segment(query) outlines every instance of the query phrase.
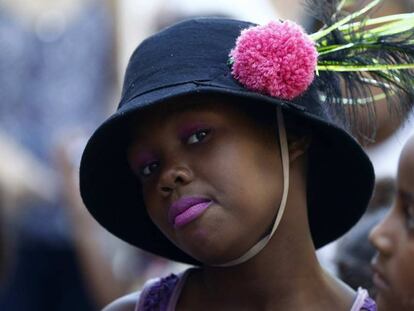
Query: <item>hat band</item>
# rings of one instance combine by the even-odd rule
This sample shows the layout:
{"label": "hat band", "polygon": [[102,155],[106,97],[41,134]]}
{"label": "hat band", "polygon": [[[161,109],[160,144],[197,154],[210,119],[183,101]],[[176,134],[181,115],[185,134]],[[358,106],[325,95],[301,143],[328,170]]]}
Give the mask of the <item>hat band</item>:
{"label": "hat band", "polygon": [[244,254],[240,257],[223,264],[215,265],[213,266],[220,267],[226,267],[238,265],[243,263],[247,261],[255,256],[269,243],[271,239],[279,225],[285,210],[288,195],[289,187],[289,155],[286,131],[282,112],[281,107],[277,107],[277,119],[278,123],[279,139],[280,143],[282,164],[283,178],[283,192],[281,202],[270,233],[259,241]]}

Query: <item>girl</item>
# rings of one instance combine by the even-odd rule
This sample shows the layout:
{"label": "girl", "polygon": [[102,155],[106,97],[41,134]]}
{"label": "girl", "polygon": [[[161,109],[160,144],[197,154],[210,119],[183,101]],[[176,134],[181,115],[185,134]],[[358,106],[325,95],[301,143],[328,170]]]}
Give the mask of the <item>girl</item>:
{"label": "girl", "polygon": [[[392,17],[381,23],[372,19],[369,29],[374,35],[368,36],[368,30],[362,22],[363,14],[380,1],[375,1],[367,7],[347,17],[343,17],[339,6],[332,8],[325,28],[309,36],[293,22],[272,22],[265,26],[234,20],[210,18],[194,19],[177,24],[145,40],[133,54],[126,72],[122,98],[118,111],[93,134],[83,154],[80,173],[81,194],[89,211],[104,227],[125,241],[160,256],[197,266],[180,274],[149,282],[140,294],[125,297],[108,306],[109,310],[375,310],[375,304],[361,288],[356,294],[347,286],[322,270],[315,257],[315,250],[340,236],[353,226],[363,213],[371,194],[374,180],[372,166],[360,146],[343,128],[354,120],[345,117],[344,104],[360,104],[372,109],[378,96],[371,96],[371,86],[377,86],[388,96],[398,95],[403,106],[414,94],[409,71],[413,64],[399,65],[400,58],[412,59],[401,43],[397,54],[394,45],[403,33],[402,27],[393,28],[403,17]],[[392,28],[393,37],[384,36]],[[344,98],[341,91],[354,97]],[[378,46],[384,46],[382,53],[378,53]]]}
{"label": "girl", "polygon": [[414,253],[414,180],[412,172],[414,171],[414,136],[406,144],[403,149],[399,162],[397,182],[397,196],[394,205],[383,221],[372,230],[370,236],[370,240],[378,251],[378,255],[374,258],[373,263],[374,276],[373,281],[377,291],[377,297],[378,307],[380,311],[394,310],[414,310],[414,268],[412,264]]}

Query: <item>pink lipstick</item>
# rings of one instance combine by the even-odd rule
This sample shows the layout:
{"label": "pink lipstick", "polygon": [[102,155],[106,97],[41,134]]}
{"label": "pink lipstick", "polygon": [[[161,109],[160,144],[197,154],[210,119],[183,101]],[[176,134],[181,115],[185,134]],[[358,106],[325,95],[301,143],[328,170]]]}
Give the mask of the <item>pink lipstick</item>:
{"label": "pink lipstick", "polygon": [[168,214],[169,222],[176,228],[180,228],[191,222],[200,216],[213,202],[212,200],[206,198],[196,197],[184,197],[174,202],[170,207]]}
{"label": "pink lipstick", "polygon": [[387,281],[384,276],[384,275],[377,262],[373,260],[372,265],[373,274],[372,279],[374,284],[378,291],[385,291],[389,290],[389,286],[390,287]]}

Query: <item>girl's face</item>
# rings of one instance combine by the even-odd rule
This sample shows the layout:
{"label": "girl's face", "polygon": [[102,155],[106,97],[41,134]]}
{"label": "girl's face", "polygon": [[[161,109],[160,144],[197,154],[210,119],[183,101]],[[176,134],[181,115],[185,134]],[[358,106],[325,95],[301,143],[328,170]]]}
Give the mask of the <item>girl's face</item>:
{"label": "girl's face", "polygon": [[377,299],[379,310],[414,310],[414,139],[411,139],[404,149],[400,158],[397,183],[397,197],[394,205],[384,220],[371,231],[370,238],[371,241],[378,251],[378,255],[373,259],[374,276],[373,280],[378,293]]}
{"label": "girl's face", "polygon": [[158,108],[148,111],[135,120],[136,127],[134,139],[128,153],[129,163],[141,182],[145,204],[150,217],[162,232],[181,249],[200,261],[209,264],[223,263],[240,256],[266,234],[272,223],[281,199],[282,179],[281,163],[276,130],[271,126],[260,126],[243,112],[228,103],[210,101],[191,105],[184,104],[174,111]]}

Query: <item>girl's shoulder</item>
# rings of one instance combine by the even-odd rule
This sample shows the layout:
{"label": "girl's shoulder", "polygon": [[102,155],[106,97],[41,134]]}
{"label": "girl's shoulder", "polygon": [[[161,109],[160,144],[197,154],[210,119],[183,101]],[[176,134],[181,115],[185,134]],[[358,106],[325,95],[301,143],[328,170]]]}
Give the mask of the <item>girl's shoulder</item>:
{"label": "girl's shoulder", "polygon": [[116,300],[103,309],[102,311],[135,311],[166,310],[174,310],[182,287],[187,276],[191,269],[189,269],[177,275],[173,274],[162,278],[152,279],[146,282],[142,290],[142,291],[124,296]]}
{"label": "girl's shoulder", "polygon": [[137,302],[139,301],[141,292],[137,292],[139,293],[132,293],[125,296],[119,298],[111,303],[102,310],[103,311],[135,311],[136,309]]}

